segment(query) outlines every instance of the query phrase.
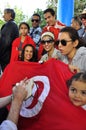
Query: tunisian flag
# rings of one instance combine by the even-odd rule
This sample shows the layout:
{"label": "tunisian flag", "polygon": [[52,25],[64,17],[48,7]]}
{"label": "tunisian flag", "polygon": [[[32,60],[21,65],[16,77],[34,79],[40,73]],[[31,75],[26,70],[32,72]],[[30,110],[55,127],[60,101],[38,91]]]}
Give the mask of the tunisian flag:
{"label": "tunisian flag", "polygon": [[73,75],[69,70],[67,65],[58,60],[52,59],[42,64],[38,63],[27,62],[23,62],[17,61],[19,62],[10,63],[6,68],[2,77],[0,81],[0,96],[4,96],[8,95],[12,93],[12,85],[18,82],[26,77],[30,78],[34,78],[33,79],[36,85],[36,87],[34,87],[33,97],[28,99],[27,101],[24,101],[20,112],[20,116],[18,124],[18,130],[65,130],[86,130],[86,111],[79,107],[74,106],[70,101],[68,95],[68,90],[66,85],[66,81]]}

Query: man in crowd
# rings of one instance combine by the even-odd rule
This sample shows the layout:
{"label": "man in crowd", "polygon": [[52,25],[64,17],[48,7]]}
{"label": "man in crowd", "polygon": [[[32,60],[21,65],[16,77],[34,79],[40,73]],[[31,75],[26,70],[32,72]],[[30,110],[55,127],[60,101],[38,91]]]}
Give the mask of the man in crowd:
{"label": "man in crowd", "polygon": [[83,39],[84,39],[86,43],[86,8],[82,11],[81,15],[81,19],[83,26],[83,27],[85,31],[83,35]]}
{"label": "man in crowd", "polygon": [[71,26],[76,29],[80,37],[83,37],[84,32],[85,32],[83,28],[82,27],[82,23],[81,19],[77,16],[76,16],[72,18],[71,22]]}
{"label": "man in crowd", "polygon": [[41,27],[40,26],[41,18],[39,14],[35,13],[36,14],[33,14],[31,19],[32,25],[31,29],[30,30],[30,35],[36,44],[36,49],[38,50],[40,42],[40,38],[42,31]]}
{"label": "man in crowd", "polygon": [[13,9],[7,8],[4,10],[4,14],[3,17],[6,22],[2,27],[1,30],[0,46],[0,63],[2,71],[4,71],[5,67],[6,67],[10,60],[11,53],[11,49],[13,40],[19,36],[18,28],[15,22],[14,21],[15,17],[15,13]]}

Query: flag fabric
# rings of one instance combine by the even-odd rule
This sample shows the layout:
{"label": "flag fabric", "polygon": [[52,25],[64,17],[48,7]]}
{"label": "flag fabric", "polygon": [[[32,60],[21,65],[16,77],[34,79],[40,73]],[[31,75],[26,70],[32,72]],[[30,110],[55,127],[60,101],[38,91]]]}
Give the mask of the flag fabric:
{"label": "flag fabric", "polygon": [[[70,71],[67,65],[62,62],[58,60],[52,59],[50,59],[50,60],[42,64],[38,63],[26,62],[16,61],[18,62],[11,63],[7,66],[0,81],[0,96],[6,96],[12,93],[12,86],[18,82],[26,77],[35,79],[34,80],[35,84],[37,84],[36,91],[35,89],[36,93],[34,95],[33,99],[30,100],[30,104],[26,103],[26,108],[22,107],[26,111],[26,115],[22,114],[22,110],[21,108],[20,116],[18,124],[18,130],[46,130],[44,129],[51,130],[85,130],[86,128],[86,111],[79,107],[74,106],[70,101],[68,95],[68,89],[66,83],[67,80],[73,75]],[[37,106],[39,106],[37,111]],[[27,114],[29,113],[30,115]]]}
{"label": "flag fabric", "polygon": [[57,19],[64,23],[65,25],[70,26],[72,17],[74,16],[74,0],[58,0],[57,9]]}

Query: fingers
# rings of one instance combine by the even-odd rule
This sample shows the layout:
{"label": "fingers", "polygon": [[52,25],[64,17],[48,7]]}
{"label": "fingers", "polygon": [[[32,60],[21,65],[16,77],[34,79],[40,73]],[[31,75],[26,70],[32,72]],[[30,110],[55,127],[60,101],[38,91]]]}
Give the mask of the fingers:
{"label": "fingers", "polygon": [[32,94],[32,90],[34,83],[35,82],[31,79],[27,79],[27,76],[26,78],[17,83],[16,84],[13,88],[13,94],[14,98],[15,96],[19,98],[20,95],[21,99],[27,100],[25,99],[29,98]]}

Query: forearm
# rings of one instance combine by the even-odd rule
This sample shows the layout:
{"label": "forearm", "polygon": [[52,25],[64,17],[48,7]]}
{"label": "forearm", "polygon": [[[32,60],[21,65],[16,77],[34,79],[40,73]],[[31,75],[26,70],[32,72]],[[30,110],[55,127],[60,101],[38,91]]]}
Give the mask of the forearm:
{"label": "forearm", "polygon": [[5,106],[9,104],[11,101],[11,97],[13,96],[9,95],[11,96],[5,96],[7,97],[0,98],[0,108]]}
{"label": "forearm", "polygon": [[13,122],[17,125],[20,111],[22,103],[22,101],[15,99],[13,99],[11,106],[10,111],[8,115],[7,120],[11,120]]}

